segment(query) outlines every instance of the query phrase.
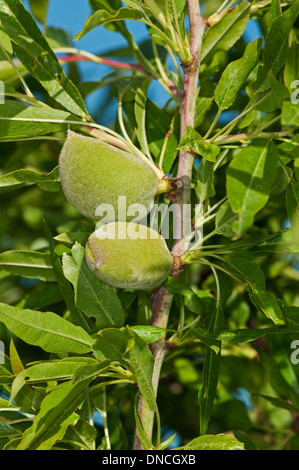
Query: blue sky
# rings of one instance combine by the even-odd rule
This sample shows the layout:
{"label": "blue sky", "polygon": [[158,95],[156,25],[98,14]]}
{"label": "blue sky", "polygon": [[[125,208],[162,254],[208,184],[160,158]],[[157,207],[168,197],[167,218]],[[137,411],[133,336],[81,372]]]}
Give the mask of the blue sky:
{"label": "blue sky", "polygon": [[[61,28],[68,32],[72,39],[82,28],[91,11],[88,0],[50,0],[47,25]],[[120,34],[110,31],[103,27],[98,27],[78,41],[74,42],[74,47],[85,50],[100,55],[109,50],[128,45]],[[89,81],[98,80],[111,71],[111,68],[101,65],[81,62],[79,65],[82,81]],[[91,114],[95,113],[106,93],[105,87],[89,96],[86,101],[87,108]],[[146,38],[147,34],[145,25],[135,21],[131,21],[126,23],[130,30],[134,35],[136,42],[140,42]],[[168,96],[159,84],[153,83],[150,89],[150,96],[157,104],[162,106],[167,101]],[[246,42],[250,42],[261,35],[258,23],[254,20],[250,20],[244,35]],[[105,116],[100,117],[100,124],[108,126],[110,122],[114,121],[116,105],[116,100],[114,104]],[[23,0],[24,5],[28,8],[29,0]]]}

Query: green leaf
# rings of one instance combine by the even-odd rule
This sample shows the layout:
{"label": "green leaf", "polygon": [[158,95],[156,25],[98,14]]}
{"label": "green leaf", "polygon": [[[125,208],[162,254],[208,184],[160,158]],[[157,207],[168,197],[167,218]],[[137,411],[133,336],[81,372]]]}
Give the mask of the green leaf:
{"label": "green leaf", "polygon": [[213,144],[209,144],[205,142],[201,135],[191,127],[186,126],[186,133],[184,134],[178,147],[181,150],[186,151],[190,151],[190,148],[195,152],[203,157],[207,160],[211,162],[216,162],[216,157],[220,154],[220,149],[217,145]]}
{"label": "green leaf", "polygon": [[273,334],[298,334],[299,330],[299,327],[295,328],[291,328],[283,326],[281,327],[250,329],[243,328],[230,331],[222,331],[216,332],[210,336],[213,339],[220,341],[225,341],[238,344],[239,343],[246,343],[251,342],[263,337]]}
{"label": "green leaf", "polygon": [[101,25],[116,21],[125,20],[135,20],[142,19],[142,14],[139,10],[133,9],[124,8],[120,8],[117,12],[109,12],[105,10],[98,10],[91,16],[87,19],[83,27],[82,31],[75,36],[75,41],[80,39],[89,32],[95,28]]}
{"label": "green leaf", "polygon": [[214,180],[214,168],[213,163],[208,161],[205,159],[201,161],[200,166],[197,172],[197,177],[198,181],[195,190],[199,200],[199,203],[202,203],[215,195]]}
{"label": "green leaf", "polygon": [[32,426],[26,430],[20,443],[17,450],[49,450],[57,440],[62,439],[67,428],[70,424],[74,425],[77,421],[79,417],[74,413],[83,401],[86,395],[89,384],[109,366],[109,362],[107,361],[101,364],[89,365],[79,368],[73,381],[56,389],[47,395],[43,401],[39,412],[33,422]]}
{"label": "green leaf", "polygon": [[270,190],[276,176],[276,166],[278,159],[278,153],[275,144],[271,141],[266,141],[261,139],[254,142],[239,152],[229,165],[227,173],[227,193],[230,204],[235,213],[239,213],[239,220],[232,225],[236,229],[239,235],[243,233],[252,225],[255,216],[266,204],[269,198]]}
{"label": "green leaf", "polygon": [[270,86],[272,94],[272,99],[273,97],[277,104],[277,108],[282,108],[284,101],[290,99],[290,94],[286,86],[282,83],[277,80],[272,71],[271,70],[268,74],[268,79]]}
{"label": "green leaf", "polygon": [[49,254],[42,253],[31,251],[24,251],[12,250],[0,254],[0,268],[5,271],[13,275],[31,278],[51,282],[56,280]]}
{"label": "green leaf", "polygon": [[11,172],[0,176],[0,194],[6,192],[16,189],[20,189],[29,185],[36,184],[46,191],[59,191],[61,188],[59,181],[59,168],[57,167],[47,174],[42,174],[32,170],[22,169]]}
{"label": "green leaf", "polygon": [[146,344],[150,344],[159,340],[165,335],[165,329],[156,326],[146,325],[136,325],[129,328],[132,330],[143,339],[146,343]]}
{"label": "green leaf", "polygon": [[260,350],[259,353],[262,365],[266,370],[269,376],[270,382],[273,389],[277,394],[281,398],[287,399],[292,401],[298,408],[299,404],[299,396],[294,389],[286,380],[282,373],[280,367],[276,363],[274,359],[264,352],[265,351]]}
{"label": "green leaf", "polygon": [[20,0],[0,0],[0,20],[6,33],[13,39],[13,47],[16,54],[31,75],[39,81],[53,99],[54,99],[70,112],[80,117],[85,120],[89,119],[84,102],[76,87],[66,76],[55,55],[29,12],[25,9]]}
{"label": "green leaf", "polygon": [[147,91],[149,86],[151,82],[151,79],[144,80],[142,85],[138,87],[135,91],[135,101],[134,105],[136,126],[135,131],[138,140],[140,144],[142,150],[145,155],[150,155],[147,139],[146,130],[146,113]]}
{"label": "green leaf", "polygon": [[299,127],[299,108],[298,104],[292,103],[290,101],[286,101],[283,103],[282,112],[282,124],[283,126],[287,126],[289,128],[294,128]]}
{"label": "green leaf", "polygon": [[286,61],[288,49],[289,34],[299,13],[299,1],[295,0],[295,3],[281,15],[276,18],[273,22],[266,38],[263,53],[263,66],[260,67],[257,80],[258,87],[264,86],[269,71],[272,71],[275,76],[278,73]]}
{"label": "green leaf", "polygon": [[[219,343],[219,351],[216,352],[209,348],[206,350],[203,369],[203,384],[198,396],[200,411],[200,431],[201,435],[207,434],[206,433],[210,419],[212,414],[214,401],[215,400],[218,381],[219,370],[220,364],[221,346]],[[215,311],[211,319],[209,327],[209,332],[211,333],[223,328],[224,318],[222,307],[220,305]]]}
{"label": "green leaf", "polygon": [[[49,108],[44,108],[32,106],[28,106],[15,101],[7,100],[5,104],[0,104],[0,141],[14,141],[18,139],[27,138],[44,135],[55,132],[67,129],[67,124],[63,124],[63,121],[70,120],[74,120],[80,122],[77,117],[66,112]],[[62,122],[47,122],[52,120],[60,121]]]}
{"label": "green leaf", "polygon": [[17,435],[22,435],[22,431],[21,431],[9,424],[4,422],[0,421],[0,438],[9,438],[14,437]]}
{"label": "green leaf", "polygon": [[95,359],[88,358],[69,358],[61,360],[44,362],[32,365],[21,372],[17,375],[12,385],[10,400],[13,402],[14,398],[21,389],[25,383],[34,384],[41,382],[71,380],[75,370],[91,362],[95,363]]}
{"label": "green leaf", "polygon": [[180,448],[180,449],[189,451],[194,450],[239,450],[244,450],[244,444],[240,442],[232,436],[228,435],[224,435],[218,434],[220,435],[207,435],[198,437],[189,442],[188,444]]}
{"label": "green leaf", "polygon": [[70,313],[71,318],[74,323],[88,331],[90,329],[83,314],[77,307],[74,300],[73,290],[70,284],[64,275],[60,259],[55,250],[53,239],[52,235],[45,221],[43,221],[45,234],[49,242],[52,263],[55,276],[60,292],[63,298]]}
{"label": "green leaf", "polygon": [[201,62],[205,62],[209,60],[220,50],[225,51],[231,48],[239,39],[245,30],[249,17],[250,4],[246,1],[244,1],[237,5],[231,12],[227,13],[221,21],[215,25],[207,29],[203,39],[201,54]]}
{"label": "green leaf", "polygon": [[29,0],[30,8],[32,13],[36,19],[44,25],[46,24],[48,9],[49,4],[49,0]]}
{"label": "green leaf", "polygon": [[263,40],[259,38],[247,45],[242,58],[230,63],[223,72],[215,91],[215,101],[220,110],[224,110],[232,106],[236,99],[240,90],[247,78],[258,62]]}
{"label": "green leaf", "polygon": [[90,232],[65,232],[58,235],[53,238],[58,242],[65,244],[72,247],[77,241],[80,245],[85,245],[87,242],[90,235]]}
{"label": "green leaf", "polygon": [[264,274],[258,265],[247,258],[243,257],[234,257],[229,260],[228,265],[232,271],[232,272],[237,274],[237,276],[241,276],[240,279],[244,284],[250,295],[252,301],[257,308],[258,308],[269,318],[276,324],[281,325],[285,323],[284,316],[276,299],[271,293],[266,290]]}
{"label": "green leaf", "polygon": [[289,49],[286,61],[284,72],[284,77],[285,83],[290,93],[293,93],[294,89],[292,85],[295,81],[299,79],[299,45],[296,39],[294,39]]}
{"label": "green leaf", "polygon": [[112,287],[104,283],[94,275],[88,266],[85,257],[85,249],[77,242],[73,247],[71,252],[72,256],[64,254],[63,259],[63,268],[65,276],[74,286],[75,294],[75,302],[78,308],[89,317],[95,317],[98,328],[106,328],[110,326],[121,327],[124,322],[124,312],[120,301]]}
{"label": "green leaf", "polygon": [[236,217],[228,201],[225,201],[220,207],[217,214],[215,221],[215,228],[217,229],[217,233],[226,237],[232,238],[235,234],[235,232],[233,229],[233,222],[235,221]]}
{"label": "green leaf", "polygon": [[94,355],[98,361],[102,361],[106,359],[126,365],[126,360],[125,362],[124,356],[130,347],[132,347],[134,340],[133,336],[129,334],[123,329],[107,328],[99,331],[95,336],[95,342],[92,347]]}
{"label": "green leaf", "polygon": [[21,309],[1,303],[0,304],[0,319],[7,327],[11,331],[17,336],[29,344],[40,347],[48,352],[59,353],[70,353],[83,354],[89,352],[94,341],[81,327],[76,326],[52,312],[44,312],[34,311],[27,309]]}
{"label": "green leaf", "polygon": [[151,411],[155,411],[157,407],[156,403],[155,394],[152,384],[152,379],[154,363],[154,359],[146,342],[139,336],[135,333],[133,333],[135,339],[134,344],[125,355],[126,358],[129,362],[134,372],[139,390],[142,395],[146,400]]}

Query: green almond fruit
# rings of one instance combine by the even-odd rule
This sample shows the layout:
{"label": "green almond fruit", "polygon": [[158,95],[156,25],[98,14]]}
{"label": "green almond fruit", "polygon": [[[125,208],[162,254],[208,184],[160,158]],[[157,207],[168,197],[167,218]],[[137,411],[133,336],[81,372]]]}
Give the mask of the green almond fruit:
{"label": "green almond fruit", "polygon": [[115,287],[149,291],[154,289],[161,285],[167,278],[171,271],[173,263],[173,259],[166,244],[165,239],[154,230],[146,226],[129,222],[116,222],[101,226],[90,236],[86,246],[86,259],[89,266],[96,276],[106,283]]}
{"label": "green almond fruit", "polygon": [[[63,191],[68,201],[83,215],[94,220],[100,220],[105,214],[105,222],[110,222],[116,220],[130,220],[136,216],[127,217],[126,210],[129,206],[137,203],[142,205],[148,213],[157,191],[159,179],[157,174],[151,166],[141,158],[97,139],[80,135],[69,131],[59,158],[60,178]],[[125,197],[126,208],[124,212],[118,210],[119,196]],[[109,212],[99,212],[104,206],[109,205]]]}

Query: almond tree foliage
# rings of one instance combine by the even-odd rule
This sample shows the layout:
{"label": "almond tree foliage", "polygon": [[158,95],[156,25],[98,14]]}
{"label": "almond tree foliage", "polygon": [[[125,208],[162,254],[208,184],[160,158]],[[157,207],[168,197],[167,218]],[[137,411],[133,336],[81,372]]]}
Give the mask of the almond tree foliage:
{"label": "almond tree foliage", "polygon": [[[298,351],[299,320],[298,269],[299,159],[299,95],[298,0],[203,1],[193,0],[90,0],[91,14],[74,39],[67,32],[47,25],[48,0],[30,0],[30,13],[19,0],[0,0],[0,67],[1,93],[0,118],[1,161],[0,290],[0,332],[5,354],[0,366],[0,441],[2,450],[153,449],[273,449],[298,450],[299,378]],[[149,159],[173,182],[173,192],[157,196],[157,203],[203,205],[202,217],[193,221],[203,229],[203,245],[186,251],[183,238],[166,240],[176,263],[164,284],[153,292],[114,288],[97,279],[85,262],[85,245],[97,222],[83,216],[67,202],[59,182],[58,158],[68,129],[107,142]],[[97,27],[124,36],[127,46],[119,50],[101,49],[98,56],[76,48],[76,41]],[[109,74],[95,82],[82,82],[77,65],[80,60],[111,66]],[[86,96],[104,86],[107,98],[93,118],[85,107]],[[151,99],[150,86],[155,81],[170,97],[162,109]],[[127,26],[133,21],[144,23],[148,33],[146,41],[138,44]],[[119,104],[114,121],[109,128],[102,126],[102,117],[115,98]],[[244,31],[253,19],[260,28],[260,36],[248,44]],[[173,218],[174,231],[179,219]]]}

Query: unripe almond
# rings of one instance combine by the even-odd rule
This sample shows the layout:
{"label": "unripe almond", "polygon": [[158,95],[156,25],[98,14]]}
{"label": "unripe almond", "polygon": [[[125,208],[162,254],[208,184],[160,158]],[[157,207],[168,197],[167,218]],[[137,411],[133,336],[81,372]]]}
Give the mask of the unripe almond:
{"label": "unripe almond", "polygon": [[79,212],[91,219],[98,220],[105,214],[97,212],[97,208],[102,205],[110,205],[116,213],[105,216],[108,223],[114,220],[130,220],[135,216],[129,217],[120,215],[118,209],[119,196],[126,197],[126,208],[133,204],[141,204],[148,212],[156,194],[159,180],[157,175],[147,162],[136,156],[97,139],[80,135],[69,131],[60,155],[59,164],[62,188],[67,199]]}
{"label": "unripe almond", "polygon": [[164,238],[154,230],[146,226],[129,222],[117,222],[104,225],[95,231],[89,238],[86,248],[86,256],[87,262],[90,268],[101,280],[110,285],[121,288],[127,288],[137,290],[150,290],[154,289],[162,284],[170,273],[172,268],[173,259],[169,251]]}

